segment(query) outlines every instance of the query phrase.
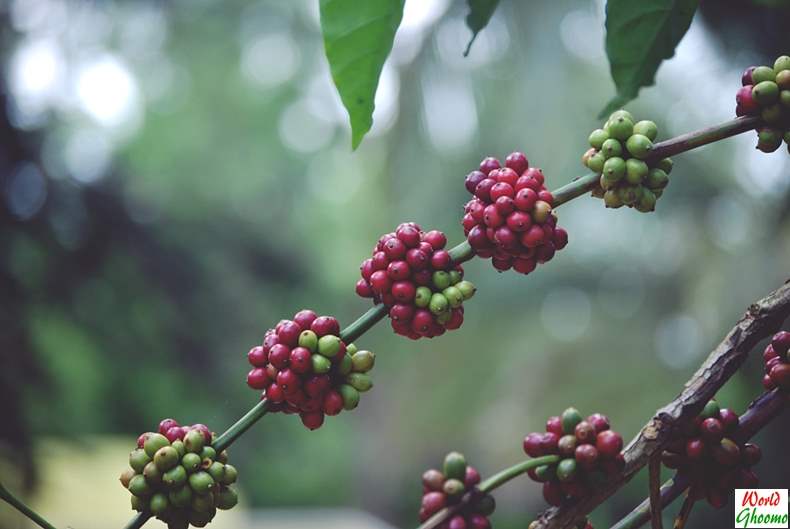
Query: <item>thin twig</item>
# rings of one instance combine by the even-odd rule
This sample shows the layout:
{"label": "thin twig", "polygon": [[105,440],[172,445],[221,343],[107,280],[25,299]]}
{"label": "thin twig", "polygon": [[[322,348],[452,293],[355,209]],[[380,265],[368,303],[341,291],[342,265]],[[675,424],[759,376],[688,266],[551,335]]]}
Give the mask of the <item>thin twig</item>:
{"label": "thin twig", "polygon": [[673,529],[682,529],[684,528],[694,506],[696,501],[691,493],[687,495],[677,516],[674,522]]}
{"label": "thin twig", "polygon": [[15,496],[0,482],[0,498],[12,506],[25,516],[44,529],[57,529],[52,525],[40,515]]}
{"label": "thin twig", "polygon": [[661,478],[661,453],[657,452],[650,458],[649,467],[649,492],[651,519],[652,529],[663,529],[661,503]]}

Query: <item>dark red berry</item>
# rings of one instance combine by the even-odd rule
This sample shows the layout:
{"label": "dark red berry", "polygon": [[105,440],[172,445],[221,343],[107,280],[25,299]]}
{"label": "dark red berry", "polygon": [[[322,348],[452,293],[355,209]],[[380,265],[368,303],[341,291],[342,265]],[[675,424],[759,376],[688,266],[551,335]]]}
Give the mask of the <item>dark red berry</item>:
{"label": "dark red berry", "polygon": [[473,171],[468,174],[465,180],[465,187],[469,193],[474,194],[477,186],[487,175],[480,171]]}
{"label": "dark red berry", "polygon": [[168,429],[164,435],[168,440],[171,443],[175,442],[176,440],[183,439],[184,435],[185,435],[182,427],[178,426],[175,426]]}
{"label": "dark red berry", "polygon": [[256,367],[264,367],[268,361],[268,355],[264,350],[262,346],[255,346],[249,350],[247,356],[248,362],[252,365]]}
{"label": "dark red berry", "polygon": [[735,412],[730,409],[726,408],[721,408],[719,414],[719,418],[722,424],[725,433],[729,433],[733,432],[737,429],[738,425],[738,416]]}
{"label": "dark red berry", "polygon": [[494,202],[501,197],[506,197],[513,198],[515,194],[513,187],[509,184],[501,181],[495,184],[489,191],[490,200]]}
{"label": "dark red berry", "polygon": [[255,368],[248,372],[247,379],[247,385],[253,389],[262,390],[266,388],[270,382],[265,370],[262,368]]}
{"label": "dark red berry", "polygon": [[390,263],[387,268],[387,274],[389,278],[393,281],[399,281],[407,279],[410,275],[411,271],[407,262],[408,261],[398,260]]}
{"label": "dark red berry", "polygon": [[360,279],[357,283],[355,287],[355,292],[361,297],[365,298],[369,298],[373,297],[374,293],[369,283],[364,279]]}
{"label": "dark red berry", "polygon": [[281,403],[284,399],[284,394],[282,390],[276,383],[272,383],[266,390],[266,398],[272,402],[277,403]]}
{"label": "dark red berry", "polygon": [[558,416],[552,416],[547,420],[546,425],[546,431],[551,432],[559,436],[563,436],[563,431],[561,418]]}
{"label": "dark red berry", "polygon": [[344,404],[343,398],[339,392],[334,390],[329,390],[326,394],[323,400],[323,404],[322,409],[325,414],[329,416],[333,416],[338,414],[342,411]]}
{"label": "dark red berry", "polygon": [[528,160],[525,154],[517,151],[510,154],[506,157],[505,164],[506,166],[514,171],[519,175],[523,174],[527,170],[529,166]]}
{"label": "dark red berry", "polygon": [[327,335],[334,335],[336,336],[340,334],[340,327],[338,321],[334,317],[328,316],[321,316],[316,318],[311,325],[311,330],[317,334],[320,337]]}
{"label": "dark red berry", "polygon": [[790,332],[784,331],[780,331],[773,336],[771,343],[772,348],[777,354],[781,356],[786,354],[790,348]]}
{"label": "dark red berry", "polygon": [[411,226],[402,226],[396,231],[396,235],[398,238],[406,247],[411,248],[418,246],[420,239],[420,231]]}
{"label": "dark red berry", "polygon": [[587,469],[593,469],[598,460],[598,451],[594,445],[590,444],[581,444],[575,448],[574,456],[577,462]]}
{"label": "dark red berry", "polygon": [[427,515],[430,516],[445,507],[446,503],[446,497],[444,493],[440,492],[429,492],[423,496],[421,504]]}
{"label": "dark red berry", "polygon": [[311,359],[311,352],[307,349],[303,347],[297,347],[291,350],[289,362],[290,368],[293,371],[298,374],[302,374],[310,372],[312,368]]}
{"label": "dark red berry", "polygon": [[449,266],[451,262],[451,258],[449,252],[442,250],[437,250],[431,258],[431,265],[434,270],[446,270]]}
{"label": "dark red berry", "polygon": [[696,460],[701,459],[705,451],[705,446],[702,440],[697,438],[689,440],[686,445],[686,454],[688,458],[692,460]]}
{"label": "dark red berry", "polygon": [[313,322],[317,317],[317,315],[314,311],[307,309],[303,309],[294,315],[293,321],[297,323],[301,328],[303,330],[311,329],[310,328]]}
{"label": "dark red berry", "polygon": [[292,347],[297,346],[299,336],[303,329],[294,321],[283,321],[277,333],[280,343]]}
{"label": "dark red berry", "polygon": [[483,201],[488,202],[490,201],[490,192],[491,188],[495,185],[496,181],[492,178],[486,178],[481,181],[477,186],[474,193],[476,197]]}
{"label": "dark red berry", "polygon": [[308,429],[313,430],[317,429],[321,427],[324,421],[324,413],[319,411],[318,412],[302,413],[300,415],[302,422]]}
{"label": "dark red berry", "polygon": [[167,431],[174,427],[180,427],[179,423],[175,419],[170,418],[162,420],[159,424],[158,431],[161,435],[166,435]]}
{"label": "dark red berry", "polygon": [[597,437],[597,433],[593,425],[586,421],[582,421],[576,425],[575,430],[575,435],[577,440],[581,443],[590,443],[595,444]]}
{"label": "dark red berry", "polygon": [[606,430],[597,434],[596,447],[602,457],[612,458],[619,454],[623,445],[622,437],[617,433],[611,430]]}
{"label": "dark red berry", "polygon": [[481,477],[479,473],[475,468],[471,466],[467,466],[465,474],[464,483],[467,488],[470,488],[476,485],[481,481]]}
{"label": "dark red berry", "polygon": [[290,349],[285,345],[279,343],[272,346],[269,352],[269,363],[279,370],[287,367],[290,357]]}
{"label": "dark red berry", "polygon": [[424,241],[429,243],[434,250],[440,250],[444,248],[447,243],[447,239],[443,232],[437,230],[433,230],[426,233],[423,238]]}
{"label": "dark red berry", "polygon": [[754,84],[753,83],[752,78],[752,74],[754,70],[756,67],[754,66],[750,66],[743,72],[741,80],[743,86],[750,85]]}
{"label": "dark red berry", "polygon": [[486,175],[488,175],[492,171],[500,168],[500,161],[493,157],[487,157],[482,160],[479,166],[479,170]]}

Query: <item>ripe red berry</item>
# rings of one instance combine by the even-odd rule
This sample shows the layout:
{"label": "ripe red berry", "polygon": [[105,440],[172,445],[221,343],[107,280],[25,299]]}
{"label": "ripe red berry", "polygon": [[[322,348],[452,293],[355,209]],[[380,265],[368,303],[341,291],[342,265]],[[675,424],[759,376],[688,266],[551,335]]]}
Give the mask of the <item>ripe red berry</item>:
{"label": "ripe red berry", "polygon": [[262,346],[255,346],[250,349],[247,355],[248,362],[252,365],[256,367],[264,367],[268,361],[268,355],[264,350]]}
{"label": "ripe red berry", "polygon": [[464,483],[467,488],[471,488],[481,482],[481,477],[479,473],[475,468],[471,466],[467,466],[465,475],[464,479]]}
{"label": "ripe red berry", "polygon": [[500,163],[496,158],[490,157],[485,157],[481,162],[479,166],[479,170],[487,176],[491,171],[501,168]]}
{"label": "ripe red berry", "polygon": [[531,217],[529,214],[522,211],[515,211],[507,217],[506,223],[509,229],[515,232],[522,232],[527,231],[531,227],[532,221]]}
{"label": "ripe red berry", "polygon": [[506,216],[513,212],[515,208],[515,203],[512,197],[504,196],[500,196],[494,204],[497,210],[502,216]]}
{"label": "ripe red berry", "polygon": [[185,433],[183,428],[179,426],[175,426],[168,429],[164,435],[170,443],[172,443],[179,439],[183,440]]}
{"label": "ripe red berry", "polygon": [[444,250],[439,250],[434,252],[431,258],[431,265],[434,270],[446,270],[449,266],[451,262],[451,258],[449,253]]}
{"label": "ripe red berry", "polygon": [[400,239],[396,238],[390,238],[384,245],[383,251],[387,257],[390,261],[400,259],[404,257],[407,250],[406,246]]}
{"label": "ripe red berry", "polygon": [[786,354],[790,348],[790,332],[784,331],[780,331],[774,335],[770,344],[773,349],[778,355],[782,356]]}
{"label": "ripe red berry", "polygon": [[752,75],[752,73],[756,67],[754,66],[750,66],[743,72],[741,80],[743,86],[749,85],[753,84]]}
{"label": "ripe red berry", "polygon": [[407,261],[399,260],[390,262],[387,268],[387,274],[389,278],[393,281],[399,281],[407,279],[411,272]]}
{"label": "ripe red berry", "polygon": [[317,334],[320,337],[327,335],[334,335],[336,336],[340,334],[340,327],[338,321],[334,317],[328,316],[321,316],[316,318],[311,325],[311,330]]}
{"label": "ripe red berry", "polygon": [[268,355],[270,364],[279,369],[287,368],[290,357],[290,349],[285,344],[277,343],[271,347]]}
{"label": "ripe red berry", "polygon": [[491,202],[496,202],[497,199],[501,197],[506,197],[513,198],[515,194],[513,187],[510,184],[500,181],[495,184],[491,187],[489,194]]}
{"label": "ripe red berry", "polygon": [[411,248],[418,246],[420,239],[420,231],[412,226],[408,225],[397,228],[396,235],[398,238],[406,247]]}
{"label": "ripe red berry", "polygon": [[617,433],[611,430],[606,430],[597,434],[596,447],[602,457],[612,458],[619,454],[622,449],[623,443],[622,437]]}
{"label": "ripe red berry", "polygon": [[477,186],[487,175],[480,171],[473,171],[468,174],[465,180],[465,186],[467,190],[470,194],[474,194]]}
{"label": "ripe red berry", "polygon": [[719,418],[722,424],[725,433],[732,433],[737,429],[739,420],[738,416],[735,412],[730,409],[726,408],[721,408],[719,414]]}
{"label": "ripe red berry", "polygon": [[392,295],[398,302],[405,303],[411,302],[414,298],[416,291],[416,289],[413,283],[409,281],[399,281],[392,284],[391,290]]}
{"label": "ripe red berry", "polygon": [[303,347],[296,347],[291,350],[289,364],[291,370],[298,374],[302,374],[310,372],[312,368],[311,358],[312,354],[309,350]]}
{"label": "ripe red berry", "polygon": [[295,322],[300,326],[302,330],[306,330],[310,328],[313,322],[317,318],[317,314],[313,311],[308,309],[303,309],[295,314],[293,320]]}
{"label": "ripe red berry", "polygon": [[598,450],[593,444],[581,444],[576,447],[574,455],[576,461],[586,469],[593,469],[598,460]]}
{"label": "ripe red berry", "polygon": [[529,167],[528,159],[524,153],[520,152],[513,152],[506,157],[505,164],[506,166],[514,171],[519,175],[523,174]]}
{"label": "ripe red berry", "polygon": [[284,399],[284,393],[280,387],[276,383],[272,383],[266,390],[266,394],[265,395],[268,400],[275,403],[281,403]]}
{"label": "ripe red berry", "polygon": [[371,298],[374,294],[372,289],[369,283],[363,278],[358,281],[355,287],[355,291],[360,297],[367,298]]}
{"label": "ripe red berry", "polygon": [[[262,390],[266,388],[270,382],[265,370],[261,368],[255,368],[248,372],[247,379],[247,385],[253,389]],[[160,429],[161,432],[161,426]]]}
{"label": "ripe red berry", "polygon": [[343,398],[339,392],[334,390],[332,390],[327,392],[323,400],[323,405],[322,409],[325,414],[329,416],[334,416],[338,414],[342,411],[344,404]]}
{"label": "ripe red berry", "polygon": [[301,413],[300,416],[302,422],[308,429],[312,430],[316,429],[323,425],[324,419],[324,413],[319,411],[318,412],[306,413]]}
{"label": "ripe red berry", "polygon": [[705,451],[705,446],[702,440],[698,438],[694,438],[689,440],[686,445],[686,455],[689,459],[694,460],[701,459]]}
{"label": "ripe red berry", "polygon": [[491,188],[495,185],[496,181],[492,178],[486,178],[481,181],[477,186],[474,193],[476,197],[483,201],[488,202],[490,201],[490,192]]}
{"label": "ripe red berry", "polygon": [[180,426],[178,422],[171,418],[162,420],[159,424],[158,431],[160,434],[165,435],[170,428],[176,427]]}
{"label": "ripe red berry", "polygon": [[574,432],[577,440],[581,443],[595,443],[597,438],[597,433],[593,425],[586,421],[582,421],[576,425]]}
{"label": "ripe red berry", "polygon": [[297,346],[299,335],[302,331],[302,329],[298,324],[293,321],[288,320],[280,323],[277,333],[280,343],[292,347]]}
{"label": "ripe red berry", "polygon": [[563,436],[563,431],[561,418],[558,416],[552,416],[547,420],[546,425],[546,431],[551,432],[559,436]]}

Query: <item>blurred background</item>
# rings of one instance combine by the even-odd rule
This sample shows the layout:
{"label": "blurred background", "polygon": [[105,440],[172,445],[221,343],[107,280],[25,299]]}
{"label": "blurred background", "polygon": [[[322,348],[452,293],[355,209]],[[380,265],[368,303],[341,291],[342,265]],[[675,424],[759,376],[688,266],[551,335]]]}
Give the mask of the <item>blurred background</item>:
{"label": "blurred background", "polygon": [[[2,0],[0,165],[0,477],[58,527],[92,528],[121,527],[130,516],[129,495],[116,480],[138,435],[169,417],[223,431],[259,398],[245,386],[246,352],[279,320],[306,306],[350,324],[369,304],[353,294],[359,266],[380,234],[409,219],[446,232],[452,245],[462,240],[463,178],[483,157],[523,149],[554,189],[584,172],[579,160],[600,109],[614,93],[603,45],[603,5],[601,1],[503,2],[466,59],[465,1],[407,0],[403,22],[380,82],[373,130],[356,152],[351,152],[349,128],[324,60],[316,0],[264,1],[83,2],[54,0]],[[790,257],[790,158],[784,148],[768,156],[755,150],[753,132],[677,157],[670,185],[655,214],[605,210],[601,201],[583,197],[559,209],[560,224],[570,232],[570,245],[530,277],[496,273],[487,261],[466,264],[467,276],[480,287],[461,329],[436,340],[407,341],[380,324],[356,343],[378,353],[374,391],[365,395],[359,410],[330,419],[318,432],[308,432],[294,416],[268,416],[231,448],[231,459],[241,471],[241,507],[217,516],[215,528],[416,527],[422,471],[440,465],[445,452],[459,449],[485,476],[520,460],[522,437],[568,406],[608,414],[617,430],[630,439],[658,407],[669,401],[749,304],[787,280]],[[628,107],[639,119],[655,119],[662,139],[732,118],[741,70],[790,51],[790,14],[786,2],[705,1],[675,56],[660,68],[655,85]],[[496,492],[495,528],[524,528],[544,506],[539,486],[523,477]],[[757,470],[765,487],[788,487],[787,420],[773,423],[758,436],[767,456]],[[758,353],[719,395],[722,403],[740,412],[760,392],[761,360]],[[646,476],[642,474],[591,517],[604,528],[646,496]],[[690,527],[728,526],[733,512],[697,506]],[[6,504],[0,504],[0,528],[19,529],[31,526]]]}

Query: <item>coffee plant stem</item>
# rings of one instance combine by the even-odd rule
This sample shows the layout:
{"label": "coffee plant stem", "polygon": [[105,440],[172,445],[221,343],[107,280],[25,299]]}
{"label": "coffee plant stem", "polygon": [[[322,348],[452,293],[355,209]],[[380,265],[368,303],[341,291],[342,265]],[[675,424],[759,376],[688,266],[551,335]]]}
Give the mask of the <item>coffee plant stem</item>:
{"label": "coffee plant stem", "polygon": [[710,127],[678,136],[655,144],[647,159],[652,161],[678,154],[755,129],[763,122],[759,117],[739,117],[729,121]]}
{"label": "coffee plant stem", "polygon": [[217,437],[213,445],[214,448],[218,453],[230,446],[231,444],[269,411],[269,405],[267,399],[262,399],[240,419],[223,433]]}
{"label": "coffee plant stem", "polygon": [[0,482],[0,498],[1,498],[38,525],[44,529],[57,529],[48,522],[41,516],[16,497]]}
{"label": "coffee plant stem", "polygon": [[460,511],[465,506],[479,497],[481,493],[491,492],[509,481],[525,473],[531,469],[544,465],[559,463],[560,457],[556,455],[550,455],[537,458],[530,458],[503,470],[480,483],[476,490],[472,490],[463,497],[460,502],[450,507],[443,509],[435,514],[420,526],[418,529],[434,529]]}
{"label": "coffee plant stem", "polygon": [[147,512],[142,512],[137,515],[126,525],[124,529],[138,529],[142,527],[150,518],[151,514]]}

